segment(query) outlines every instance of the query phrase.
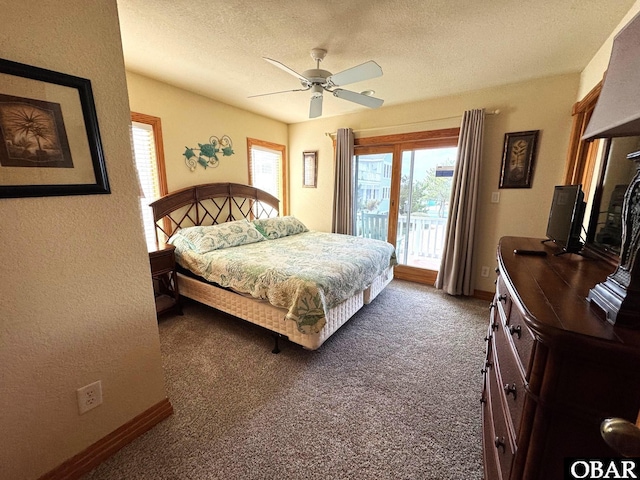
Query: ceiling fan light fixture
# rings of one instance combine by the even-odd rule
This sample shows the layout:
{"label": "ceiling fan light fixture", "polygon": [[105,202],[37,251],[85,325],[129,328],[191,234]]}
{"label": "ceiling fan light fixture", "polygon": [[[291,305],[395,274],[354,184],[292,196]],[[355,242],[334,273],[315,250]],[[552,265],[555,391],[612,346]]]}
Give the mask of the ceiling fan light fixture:
{"label": "ceiling fan light fixture", "polygon": [[321,97],[323,94],[323,89],[322,85],[317,84],[313,84],[311,87],[312,97]]}
{"label": "ceiling fan light fixture", "polygon": [[[354,91],[346,90],[338,87],[378,77],[383,74],[381,67],[372,60],[363,63],[334,74],[328,71],[319,68],[320,63],[328,52],[324,49],[316,48],[311,50],[311,56],[316,62],[316,68],[307,70],[301,74],[288,67],[280,62],[263,56],[266,61],[295,77],[300,81],[302,88],[273,93],[281,93],[311,90],[311,97],[309,118],[315,118],[322,115],[323,92],[327,91],[335,97],[359,104],[371,108],[378,108],[383,105],[383,100],[372,96],[376,93],[372,90],[365,90],[359,93]],[[260,96],[271,94],[253,95]]]}

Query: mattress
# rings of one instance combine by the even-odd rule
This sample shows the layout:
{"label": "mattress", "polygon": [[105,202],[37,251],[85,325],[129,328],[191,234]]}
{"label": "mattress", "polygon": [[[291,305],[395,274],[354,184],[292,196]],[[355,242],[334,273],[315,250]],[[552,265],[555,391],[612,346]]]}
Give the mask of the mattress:
{"label": "mattress", "polygon": [[[274,307],[267,302],[250,298],[183,274],[178,274],[180,294],[187,297],[285,336],[291,341],[309,350],[317,349],[364,305],[365,292],[360,292],[329,310],[326,315],[326,323],[320,332],[312,334],[304,334],[300,332],[295,321],[287,319],[287,309]],[[377,278],[375,282],[377,293],[393,279],[393,268],[391,267]],[[371,293],[367,291],[366,296],[371,300]]]}

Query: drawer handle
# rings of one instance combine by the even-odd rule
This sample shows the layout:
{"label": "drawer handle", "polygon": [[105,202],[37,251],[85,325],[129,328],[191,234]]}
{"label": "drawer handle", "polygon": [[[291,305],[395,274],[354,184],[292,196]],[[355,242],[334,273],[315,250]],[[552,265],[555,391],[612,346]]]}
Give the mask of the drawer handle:
{"label": "drawer handle", "polygon": [[498,297],[499,302],[506,303],[507,297],[507,295],[505,294],[503,294]]}
{"label": "drawer handle", "polygon": [[495,321],[493,321],[491,325],[492,330],[494,331],[498,329],[499,328],[499,324]]}
{"label": "drawer handle", "polygon": [[513,384],[505,384],[503,388],[507,397],[510,394],[512,394],[515,401],[517,397],[517,387],[515,383],[511,383]]}
{"label": "drawer handle", "polygon": [[483,374],[487,373],[488,369],[492,366],[492,363],[488,361],[485,364],[485,368],[481,369],[481,373]]}
{"label": "drawer handle", "polygon": [[517,334],[517,338],[520,339],[521,337],[521,326],[519,325],[515,325],[517,326],[510,326],[509,329],[512,336],[515,334]]}
{"label": "drawer handle", "polygon": [[495,308],[496,308],[497,305],[494,303],[490,303],[489,305],[489,309],[490,311]]}
{"label": "drawer handle", "polygon": [[492,335],[488,335],[490,336],[485,336],[484,338],[485,342],[489,342],[492,338]]}
{"label": "drawer handle", "polygon": [[494,440],[495,447],[498,449],[502,448],[502,452],[505,453],[506,451],[505,437],[500,437],[496,436]]}

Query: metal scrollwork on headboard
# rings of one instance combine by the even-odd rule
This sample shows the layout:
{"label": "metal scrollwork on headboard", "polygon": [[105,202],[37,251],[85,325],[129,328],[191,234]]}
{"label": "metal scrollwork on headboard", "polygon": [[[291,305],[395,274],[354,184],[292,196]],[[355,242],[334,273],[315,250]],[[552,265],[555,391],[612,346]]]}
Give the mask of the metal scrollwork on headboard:
{"label": "metal scrollwork on headboard", "polygon": [[195,171],[199,163],[203,168],[212,167],[217,167],[219,163],[218,153],[222,153],[222,156],[229,156],[234,154],[232,141],[229,136],[224,135],[220,138],[215,136],[211,136],[208,143],[203,144],[199,143],[197,148],[184,147],[187,148],[183,154],[186,164],[191,171]]}

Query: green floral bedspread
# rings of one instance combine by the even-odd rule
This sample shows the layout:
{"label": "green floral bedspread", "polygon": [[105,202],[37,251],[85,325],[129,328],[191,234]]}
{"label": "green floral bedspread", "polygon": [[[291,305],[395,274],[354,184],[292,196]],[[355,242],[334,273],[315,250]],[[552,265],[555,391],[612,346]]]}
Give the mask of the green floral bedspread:
{"label": "green floral bedspread", "polygon": [[202,254],[197,253],[192,249],[193,245],[178,234],[170,240],[176,247],[176,259],[181,266],[213,283],[253,297],[269,301],[272,305],[289,310],[286,317],[296,321],[299,331],[306,334],[318,333],[326,323],[325,312],[367,287],[386,269],[397,264],[394,246],[386,242],[345,235],[309,231],[295,235],[239,246],[215,250]]}

